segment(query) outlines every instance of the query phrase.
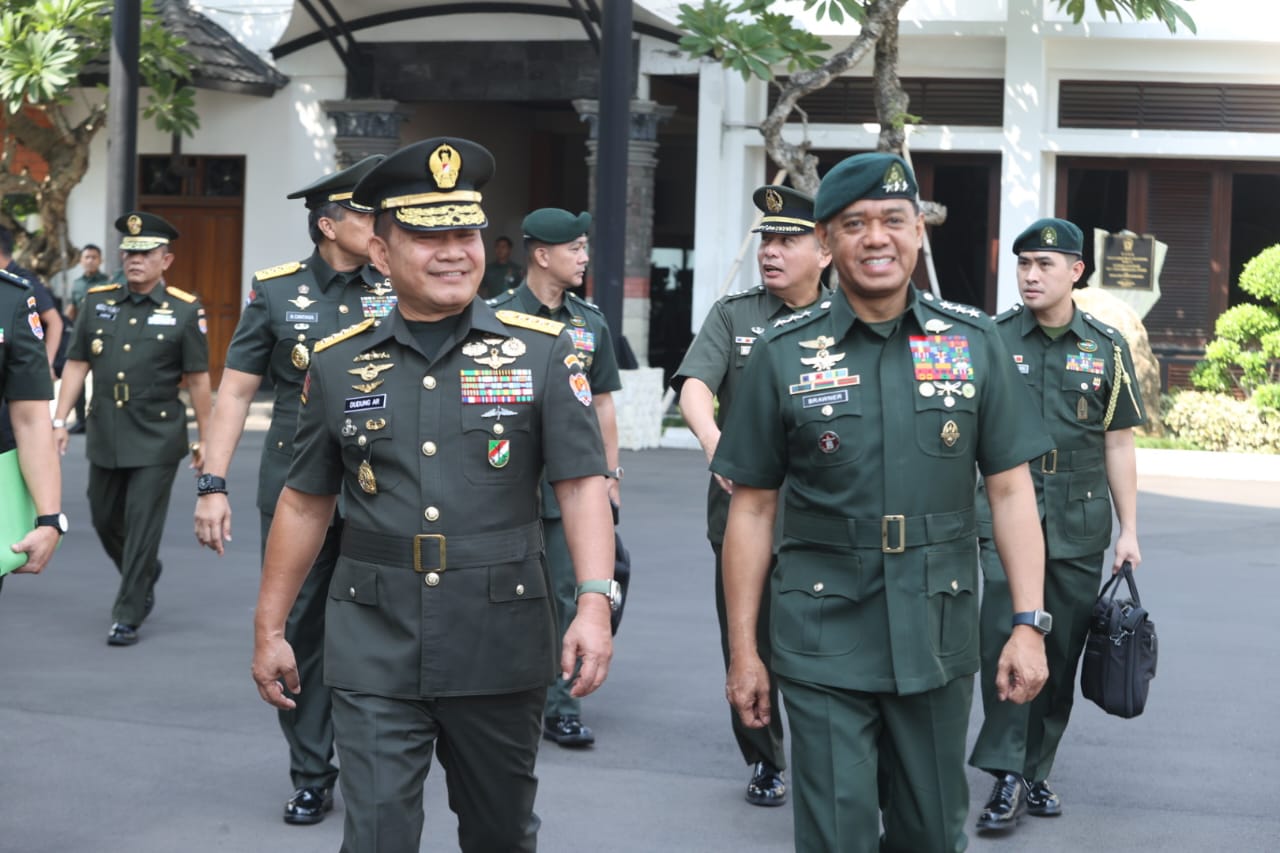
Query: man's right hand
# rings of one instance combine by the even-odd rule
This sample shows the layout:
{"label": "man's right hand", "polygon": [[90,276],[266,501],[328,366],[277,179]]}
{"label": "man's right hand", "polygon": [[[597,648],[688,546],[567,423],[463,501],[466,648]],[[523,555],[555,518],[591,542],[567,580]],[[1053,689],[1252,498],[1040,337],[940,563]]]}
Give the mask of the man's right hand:
{"label": "man's right hand", "polygon": [[220,556],[224,553],[223,542],[231,542],[231,511],[227,495],[221,492],[198,496],[194,518],[194,532],[200,544],[213,550]]}
{"label": "man's right hand", "polygon": [[54,427],[52,431],[56,449],[60,456],[66,453],[69,442],[69,435],[68,430],[64,427]]}
{"label": "man's right hand", "polygon": [[290,710],[296,708],[296,702],[285,694],[285,689],[296,695],[302,690],[293,650],[281,634],[273,638],[255,643],[251,672],[263,700],[279,709]]}
{"label": "man's right hand", "polygon": [[770,674],[758,654],[732,656],[726,679],[726,697],[744,725],[750,728],[762,728],[770,724],[772,713],[770,702]]}

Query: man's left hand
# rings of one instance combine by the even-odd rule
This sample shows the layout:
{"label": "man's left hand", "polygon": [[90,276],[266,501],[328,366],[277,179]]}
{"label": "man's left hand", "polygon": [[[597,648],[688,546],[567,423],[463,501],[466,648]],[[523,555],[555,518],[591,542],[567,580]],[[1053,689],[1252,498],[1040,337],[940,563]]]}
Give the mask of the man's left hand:
{"label": "man's left hand", "polygon": [[27,562],[22,566],[14,570],[15,573],[27,573],[38,574],[45,568],[57,546],[60,535],[56,529],[42,524],[32,530],[18,542],[11,546],[12,551],[16,553],[27,553],[28,557]]}
{"label": "man's left hand", "polygon": [[1113,565],[1113,575],[1118,573],[1125,562],[1131,563],[1131,569],[1136,570],[1141,563],[1142,559],[1136,535],[1122,530],[1117,539],[1115,550],[1115,559]]}
{"label": "man's left hand", "polygon": [[1024,704],[1035,698],[1047,680],[1048,670],[1043,636],[1028,626],[1015,626],[999,658],[995,683],[998,697],[1001,701],[1010,701],[1016,704]]}
{"label": "man's left hand", "polygon": [[606,678],[613,651],[609,604],[603,596],[591,594],[582,597],[578,604],[577,614],[565,634],[562,645],[561,668],[562,678],[566,680],[572,677],[575,666],[581,658],[581,665],[570,692],[573,697],[580,698],[592,693],[603,684]]}

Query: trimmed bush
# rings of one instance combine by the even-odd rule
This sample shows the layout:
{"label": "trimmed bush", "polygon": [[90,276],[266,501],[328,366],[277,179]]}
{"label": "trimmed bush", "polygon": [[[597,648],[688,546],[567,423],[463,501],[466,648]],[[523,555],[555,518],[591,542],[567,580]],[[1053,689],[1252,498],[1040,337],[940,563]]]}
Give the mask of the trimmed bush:
{"label": "trimmed bush", "polygon": [[[1206,450],[1257,453],[1280,453],[1280,411],[1273,409],[1260,409],[1254,400],[1240,401],[1226,394],[1183,391],[1172,398],[1166,415],[1165,426],[1176,437],[1192,443]],[[1271,399],[1280,402],[1280,386],[1264,386],[1258,390]]]}

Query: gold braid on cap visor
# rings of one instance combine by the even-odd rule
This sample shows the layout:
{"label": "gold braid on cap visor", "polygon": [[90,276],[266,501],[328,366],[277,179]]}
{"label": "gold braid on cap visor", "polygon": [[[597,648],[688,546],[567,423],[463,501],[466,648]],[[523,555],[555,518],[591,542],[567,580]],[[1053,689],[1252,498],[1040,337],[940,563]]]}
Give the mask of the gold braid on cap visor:
{"label": "gold braid on cap visor", "polygon": [[397,220],[407,225],[419,227],[462,227],[473,226],[477,227],[488,224],[484,213],[478,204],[468,204],[454,205],[450,204],[426,208],[418,207],[404,207],[396,208],[394,213]]}
{"label": "gold braid on cap visor", "polygon": [[149,251],[155,248],[169,244],[169,239],[162,237],[143,236],[139,237],[126,237],[122,239],[119,248],[124,251]]}

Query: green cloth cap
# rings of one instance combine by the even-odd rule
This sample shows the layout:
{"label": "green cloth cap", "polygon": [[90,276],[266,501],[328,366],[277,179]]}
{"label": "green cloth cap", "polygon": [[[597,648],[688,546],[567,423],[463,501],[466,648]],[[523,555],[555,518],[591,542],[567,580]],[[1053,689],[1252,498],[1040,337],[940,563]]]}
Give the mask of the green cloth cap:
{"label": "green cloth cap", "polygon": [[1013,251],[1015,255],[1029,251],[1050,251],[1081,256],[1083,252],[1083,234],[1080,228],[1070,221],[1054,218],[1044,218],[1035,222],[1020,234],[1013,243]]}
{"label": "green cloth cap", "polygon": [[522,232],[524,238],[552,245],[569,243],[588,233],[592,219],[590,213],[584,212],[575,215],[569,211],[557,208],[541,208],[530,213],[523,219]]}
{"label": "green cloth cap", "polygon": [[847,158],[831,169],[822,180],[816,197],[814,214],[817,221],[826,221],[854,202],[864,199],[908,199],[914,202],[918,197],[918,187],[911,167],[898,155],[881,152],[873,152],[855,155]]}
{"label": "green cloth cap", "polygon": [[765,214],[762,218],[758,227],[752,229],[754,233],[775,233],[788,234],[809,233],[814,230],[814,201],[812,197],[789,187],[773,185],[759,187],[753,194],[753,201],[756,207]]}
{"label": "green cloth cap", "polygon": [[352,195],[355,187],[363,177],[387,157],[379,154],[365,158],[344,170],[322,177],[308,186],[287,195],[288,199],[304,198],[307,210],[313,210],[329,203],[337,203],[346,208],[357,212],[366,213],[372,212],[372,208],[353,202]]}
{"label": "green cloth cap", "polygon": [[147,252],[164,245],[179,237],[177,229],[160,216],[142,211],[131,211],[122,215],[115,221],[114,226],[123,236],[119,245],[120,249],[127,252]]}
{"label": "green cloth cap", "polygon": [[495,165],[492,153],[477,143],[460,138],[437,137],[411,144],[389,155],[360,180],[352,193],[355,203],[373,208],[376,213],[391,211],[398,226],[407,230],[426,232],[486,228],[489,221],[480,205],[482,197],[479,190],[493,176]]}

